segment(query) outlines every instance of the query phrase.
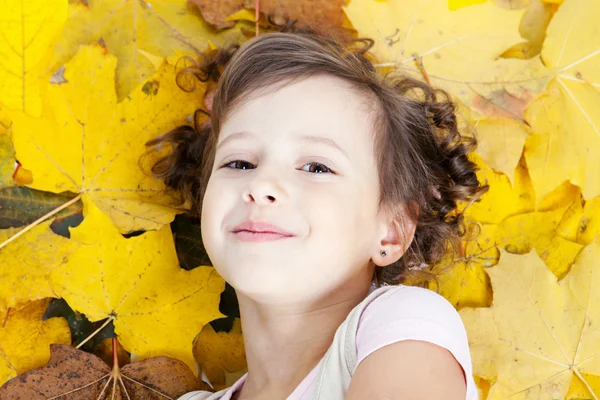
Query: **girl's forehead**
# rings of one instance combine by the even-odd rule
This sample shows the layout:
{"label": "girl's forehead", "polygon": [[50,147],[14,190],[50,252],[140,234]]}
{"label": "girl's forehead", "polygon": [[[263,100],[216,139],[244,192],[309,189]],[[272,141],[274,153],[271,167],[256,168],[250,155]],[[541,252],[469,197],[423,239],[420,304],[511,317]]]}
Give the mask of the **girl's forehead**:
{"label": "girl's forehead", "polygon": [[323,127],[327,129],[345,128],[349,125],[356,125],[356,120],[364,120],[368,110],[364,106],[365,99],[351,84],[333,76],[323,75],[317,75],[283,85],[271,86],[249,96],[228,113],[227,117],[223,124],[223,133],[242,130],[249,123],[259,126],[290,123],[309,128]]}

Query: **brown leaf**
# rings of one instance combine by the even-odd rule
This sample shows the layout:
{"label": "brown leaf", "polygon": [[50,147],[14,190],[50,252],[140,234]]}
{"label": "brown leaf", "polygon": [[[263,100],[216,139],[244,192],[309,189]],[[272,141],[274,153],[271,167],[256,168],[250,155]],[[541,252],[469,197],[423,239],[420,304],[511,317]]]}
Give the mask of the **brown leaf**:
{"label": "brown leaf", "polygon": [[10,380],[0,388],[0,399],[5,400],[45,400],[59,396],[73,400],[92,400],[108,398],[119,400],[128,398],[132,400],[163,399],[175,399],[188,392],[196,390],[211,390],[209,386],[197,379],[185,363],[169,357],[161,356],[126,365],[123,369],[116,366],[112,369],[98,357],[67,345],[50,344],[51,355],[48,364],[42,368],[26,372]]}
{"label": "brown leaf", "polygon": [[243,0],[188,0],[188,4],[192,5],[197,7],[205,21],[213,25],[218,29],[231,28],[235,23],[235,21],[226,21],[226,19],[229,15],[233,14],[243,8],[244,2]]}
{"label": "brown leaf", "polygon": [[[348,3],[344,0],[318,0],[308,1],[286,0],[261,0],[259,7],[261,12],[271,17],[274,22],[281,24],[291,20],[298,20],[297,26],[308,26],[320,33],[321,30],[339,30],[343,27],[344,15],[342,7]],[[255,9],[255,0],[244,0],[244,7],[248,9]]]}
{"label": "brown leaf", "polygon": [[[315,0],[309,1],[287,0],[260,0],[259,11],[263,14],[270,17],[273,22],[280,25],[293,20],[297,21],[295,27],[299,28],[307,26],[322,34],[338,35],[342,39],[350,39],[351,24],[346,20],[342,8],[349,2],[345,0]],[[256,5],[256,0],[188,0],[188,3],[197,7],[205,20],[219,29],[232,27],[236,22],[232,20],[227,21],[227,18],[244,8],[255,11]]]}

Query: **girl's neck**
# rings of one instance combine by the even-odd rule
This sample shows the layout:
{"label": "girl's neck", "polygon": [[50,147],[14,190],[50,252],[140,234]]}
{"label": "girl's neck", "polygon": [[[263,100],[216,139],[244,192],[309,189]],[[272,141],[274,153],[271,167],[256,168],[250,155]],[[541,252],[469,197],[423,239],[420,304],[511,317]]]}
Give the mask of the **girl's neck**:
{"label": "girl's neck", "polygon": [[238,292],[244,343],[248,368],[248,375],[238,395],[237,400],[265,399],[286,399],[302,381],[318,364],[332,344],[336,331],[352,309],[368,295],[371,275],[365,275],[364,279],[356,279],[352,282],[346,282],[345,286],[340,286],[338,291],[323,298],[316,304],[296,305],[291,309],[269,309]]}

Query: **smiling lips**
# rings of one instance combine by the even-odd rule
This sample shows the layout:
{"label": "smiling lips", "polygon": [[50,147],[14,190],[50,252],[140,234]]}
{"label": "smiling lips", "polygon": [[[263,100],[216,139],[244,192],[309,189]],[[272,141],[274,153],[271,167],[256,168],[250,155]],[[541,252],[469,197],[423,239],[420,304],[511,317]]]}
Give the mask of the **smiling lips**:
{"label": "smiling lips", "polygon": [[295,235],[277,226],[267,223],[250,221],[246,221],[233,228],[232,232],[239,240],[251,242],[258,242],[284,239],[295,236]]}

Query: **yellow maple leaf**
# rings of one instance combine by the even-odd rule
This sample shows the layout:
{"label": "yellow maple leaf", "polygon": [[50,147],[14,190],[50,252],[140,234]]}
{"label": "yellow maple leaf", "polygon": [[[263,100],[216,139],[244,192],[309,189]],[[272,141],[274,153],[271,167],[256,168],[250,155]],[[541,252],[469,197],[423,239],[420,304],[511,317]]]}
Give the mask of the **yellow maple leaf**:
{"label": "yellow maple leaf", "polygon": [[230,386],[240,377],[247,372],[247,365],[240,318],[235,318],[233,326],[230,332],[216,332],[210,324],[206,325],[195,340],[193,350],[194,358],[198,364],[199,370],[203,372],[207,377],[212,387],[218,391]]}
{"label": "yellow maple leaf", "polygon": [[197,55],[205,51],[209,45],[209,38],[214,43],[221,44],[239,34],[239,26],[250,23],[242,21],[235,27],[223,33],[217,32],[201,18],[187,10],[187,0],[150,0],[146,1],[130,0],[89,0],[70,4],[68,21],[54,52],[52,62],[53,70],[57,69],[69,60],[76,52],[80,45],[89,44],[102,39],[108,50],[118,58],[115,83],[118,102],[122,101],[133,89],[153,75],[155,71],[152,61],[138,50],[161,57],[172,55],[177,50]]}
{"label": "yellow maple leaf", "polygon": [[519,25],[525,9],[511,10],[498,7],[491,2],[465,7],[452,11],[448,9],[447,0],[393,0],[381,2],[365,0],[353,0],[346,9],[346,13],[361,36],[367,36],[376,40],[372,50],[380,62],[376,65],[381,68],[396,68],[399,72],[427,80],[432,86],[446,89],[469,107],[479,107],[497,103],[497,107],[507,107],[502,103],[508,98],[520,99],[517,110],[505,109],[506,113],[513,114],[515,119],[523,119],[518,111],[536,95],[544,90],[548,81],[546,67],[536,59],[526,60],[498,58],[506,49],[522,40],[519,33]]}
{"label": "yellow maple leaf", "polygon": [[84,220],[79,226],[70,229],[72,241],[79,243],[78,249],[69,256],[65,263],[50,274],[51,287],[74,309],[85,314],[93,322],[109,317],[114,323],[115,330],[123,347],[143,358],[165,355],[184,361],[193,371],[192,341],[205,324],[217,318],[225,317],[219,310],[220,295],[226,284],[213,267],[201,266],[189,271],[180,268],[170,227],[167,225],[160,229],[127,239],[122,236],[107,216],[92,203],[84,201]]}
{"label": "yellow maple leaf", "polygon": [[[512,253],[520,254],[529,253],[534,247],[538,254],[554,274],[561,280],[567,274],[576,257],[583,247],[580,243],[570,241],[560,236],[558,227],[566,212],[568,205],[551,211],[526,213],[508,218],[499,225],[495,235],[496,245]],[[571,197],[572,202],[577,200]]]}
{"label": "yellow maple leaf", "polygon": [[475,225],[469,224],[469,233],[477,233],[476,237],[466,242],[464,246],[463,254],[453,258],[447,257],[433,267],[433,271],[437,277],[437,283],[433,281],[429,283],[429,289],[437,291],[459,310],[464,307],[482,307],[491,305],[491,285],[485,269],[497,264],[499,255],[495,240],[496,225],[488,224]]}
{"label": "yellow maple leaf", "polygon": [[515,180],[514,175],[521,156],[526,139],[531,135],[530,129],[522,122],[506,118],[481,118],[474,125],[476,129],[475,137],[478,139],[477,154],[483,158],[488,166],[506,175],[512,183]]}
{"label": "yellow maple leaf", "polygon": [[[0,325],[0,385],[17,375],[30,370],[44,366],[50,358],[50,351],[49,344],[56,343],[71,345],[71,333],[67,321],[61,317],[51,318],[42,322],[42,318],[50,299],[42,299],[28,303],[18,310],[10,310],[5,326]],[[7,313],[3,311],[0,315],[0,321],[4,321]]]}
{"label": "yellow maple leaf", "polygon": [[600,234],[600,197],[588,201],[576,202],[571,205],[561,220],[557,229],[564,238],[582,245],[587,245],[598,239]]}
{"label": "yellow maple leaf", "polygon": [[[480,202],[471,204],[464,212],[469,235],[464,245],[463,252],[458,258],[447,258],[434,267],[439,274],[440,293],[458,309],[467,306],[474,307],[489,306],[491,299],[491,286],[484,270],[498,263],[498,247],[516,254],[528,253],[534,248],[558,278],[562,278],[568,271],[575,258],[583,246],[576,241],[561,222],[574,212],[568,211],[573,205],[579,203],[580,190],[567,182],[546,196],[540,204],[536,205],[532,184],[522,158],[515,172],[515,183],[513,187],[505,175],[491,170],[476,154],[470,156],[480,169],[477,173],[481,182],[488,181],[491,190],[483,195]],[[430,282],[430,289],[437,290],[435,282]],[[570,223],[571,229],[577,229],[577,224]],[[473,238],[469,237],[479,232],[479,236]]]}
{"label": "yellow maple leaf", "polygon": [[519,163],[513,173],[514,177],[512,185],[507,175],[493,170],[483,161],[482,157],[475,153],[469,155],[470,160],[474,162],[479,170],[476,173],[479,181],[483,183],[487,182],[491,187],[481,198],[479,202],[472,203],[465,211],[465,217],[470,220],[488,224],[497,224],[511,216],[536,210],[535,195],[531,181],[524,163]]}
{"label": "yellow maple leaf", "polygon": [[[505,175],[496,173],[484,164],[478,156],[471,156],[481,170],[476,173],[481,181],[489,180],[491,190],[482,197],[481,202],[471,204],[464,213],[467,220],[483,224],[482,228],[487,230],[487,236],[493,236],[492,242],[505,250],[519,254],[528,253],[533,247],[555,274],[560,279],[567,273],[574,259],[583,247],[567,229],[566,225],[562,221],[575,211],[568,210],[580,201],[580,189],[567,182],[546,195],[538,205],[535,200],[535,193],[523,158],[515,171],[515,184],[513,188]],[[578,225],[571,223],[569,230],[576,230]],[[495,228],[490,228],[488,224],[494,224]],[[478,256],[477,251],[473,256]]]}
{"label": "yellow maple leaf", "polygon": [[600,317],[600,308],[596,306],[600,301],[600,275],[592,273],[600,267],[600,246],[596,242],[586,247],[579,255],[569,274],[559,282],[556,277],[533,251],[525,255],[512,255],[501,250],[500,263],[487,270],[492,282],[494,294],[493,305],[489,308],[463,308],[459,312],[467,330],[475,374],[493,383],[489,390],[488,400],[505,399],[564,399],[568,391],[574,374],[581,378],[583,374],[600,375],[600,355],[596,349],[600,339],[600,332],[595,325]]}
{"label": "yellow maple leaf", "polygon": [[478,154],[473,153],[468,156],[478,167],[477,175],[480,182],[487,182],[490,186],[490,190],[483,195],[479,202],[472,203],[465,209],[466,204],[460,204],[459,209],[464,210],[467,233],[462,249],[462,253],[453,257],[447,256],[432,268],[437,276],[438,282],[433,281],[429,283],[429,289],[437,291],[458,309],[465,307],[482,307],[491,305],[492,296],[489,278],[483,269],[496,265],[499,257],[496,234],[499,224],[510,216],[517,215],[535,210],[533,189],[525,165],[521,162],[514,172],[515,178],[513,186],[505,174],[496,172],[489,167]]}
{"label": "yellow maple leaf", "polygon": [[188,122],[196,109],[200,108],[205,86],[199,84],[195,93],[182,91],[175,83],[176,68],[165,61],[155,76],[136,90],[123,102],[118,105],[114,91],[115,57],[106,53],[100,45],[81,47],[80,51],[66,66],[64,76],[68,83],[49,85],[43,118],[33,118],[21,113],[13,113],[13,140],[17,156],[23,166],[33,172],[33,182],[28,186],[35,189],[57,193],[68,191],[81,194],[88,201],[92,201],[107,214],[122,232],[156,229],[172,220],[180,210],[175,209],[173,200],[164,193],[165,186],[162,181],[151,177],[147,172],[157,156],[147,158],[146,173],[138,167],[138,160],[146,151],[144,143],[149,139]]}
{"label": "yellow maple leaf", "polygon": [[527,9],[521,21],[519,32],[525,41],[516,44],[504,52],[501,56],[502,57],[528,59],[538,55],[541,51],[544,40],[545,40],[547,27],[558,7],[555,5],[547,3],[542,0],[526,0]]}
{"label": "yellow maple leaf", "polygon": [[1,12],[0,19],[0,65],[0,102],[9,108],[21,110],[33,116],[40,116],[42,109],[42,98],[46,82],[51,74],[49,67],[52,51],[67,18],[67,2],[63,0],[32,0],[27,2],[11,0],[1,0],[0,5]]}
{"label": "yellow maple leaf", "polygon": [[527,140],[525,154],[538,199],[566,180],[581,187],[584,198],[589,199],[600,196],[600,102],[600,32],[597,28],[597,17],[600,13],[600,2],[593,0],[566,1],[560,8],[551,21],[541,55],[544,63],[554,71],[555,76],[549,85],[547,92],[530,105],[526,113],[526,117],[536,134]]}
{"label": "yellow maple leaf", "polygon": [[[51,221],[46,221],[34,227],[23,236],[18,238],[0,251],[0,307],[0,311],[24,302],[49,297],[58,297],[49,285],[48,278],[49,273],[64,262],[77,246],[75,242],[54,233],[50,228]],[[0,243],[9,238],[23,228],[0,229]]]}

